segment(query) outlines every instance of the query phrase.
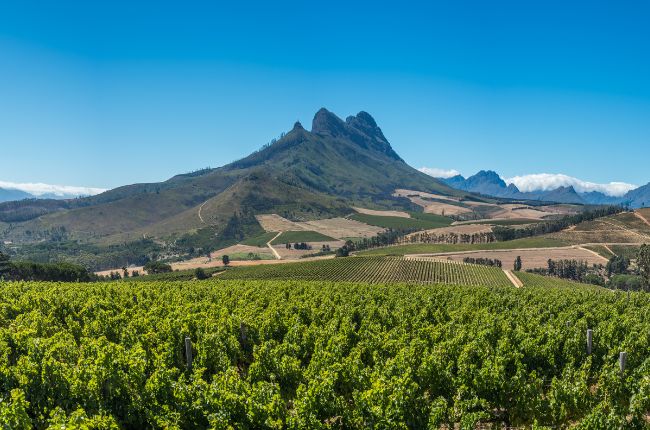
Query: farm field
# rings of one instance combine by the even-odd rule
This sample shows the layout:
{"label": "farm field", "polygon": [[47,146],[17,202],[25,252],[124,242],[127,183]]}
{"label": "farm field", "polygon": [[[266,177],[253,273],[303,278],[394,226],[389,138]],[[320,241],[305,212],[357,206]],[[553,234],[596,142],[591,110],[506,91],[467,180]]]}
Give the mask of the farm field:
{"label": "farm field", "polygon": [[497,242],[481,244],[415,244],[397,245],[360,251],[356,254],[364,256],[377,256],[384,255],[401,256],[411,254],[426,254],[483,250],[515,249],[536,248],[550,248],[568,246],[567,242],[561,240],[544,237],[535,237],[502,242]]}
{"label": "farm field", "polygon": [[544,276],[532,273],[523,272],[512,272],[521,280],[525,287],[530,288],[548,288],[552,287],[557,288],[593,288],[594,290],[607,291],[600,287],[558,278],[549,276]]}
{"label": "farm field", "polygon": [[277,232],[267,232],[255,237],[244,240],[240,244],[244,245],[260,247],[265,247],[269,241],[271,241],[277,234]]}
{"label": "farm field", "polygon": [[581,223],[573,228],[557,233],[555,233],[551,236],[577,243],[619,243],[640,244],[646,242],[650,242],[650,226],[632,212],[627,212],[612,216]]}
{"label": "farm field", "polygon": [[314,231],[284,231],[270,243],[273,245],[276,245],[288,243],[313,242],[325,242],[334,241],[335,239]]}
{"label": "farm field", "polygon": [[[0,328],[4,400],[0,404],[0,417],[11,419],[9,428],[77,428],[79,421],[87,428],[326,428],[334,426],[355,429],[372,428],[475,428],[479,425],[516,428],[646,428],[650,401],[650,321],[647,317],[650,295],[642,293],[623,294],[581,286],[511,288],[443,285],[362,284],[294,281],[211,281],[166,282],[122,282],[90,284],[10,283],[0,288],[0,307],[5,310]],[[586,354],[585,333],[588,327],[594,330],[593,355]],[[621,350],[628,354],[623,373],[617,361]],[[191,369],[187,364],[185,338],[192,355]]]}
{"label": "farm field", "polygon": [[382,216],[363,214],[352,214],[349,218],[367,224],[387,229],[416,229],[423,230],[444,227],[449,225],[454,221],[449,218],[432,215],[437,218],[422,219],[386,216]]}
{"label": "farm field", "polygon": [[349,257],[307,262],[291,263],[280,265],[265,265],[233,268],[220,275],[220,279],[281,279],[380,283],[399,282],[433,284],[438,283],[479,286],[483,285],[500,286],[513,286],[501,269],[486,266],[458,264],[450,262],[397,258],[399,257]]}
{"label": "farm field", "polygon": [[497,259],[502,261],[505,268],[511,268],[517,256],[520,256],[522,260],[522,269],[526,270],[531,269],[548,267],[547,261],[550,259],[557,260],[571,260],[586,261],[589,265],[596,264],[607,265],[608,258],[592,253],[588,250],[579,248],[545,248],[547,249],[496,250],[476,251],[472,251],[455,254],[451,253],[437,254],[440,256],[455,261],[462,261],[467,257],[476,258]]}
{"label": "farm field", "polygon": [[300,231],[314,231],[329,237],[338,239],[350,237],[371,237],[376,235],[384,230],[383,228],[369,225],[361,222],[345,218],[332,218],[300,222],[294,222],[286,219],[276,214],[268,215],[257,215],[256,218],[265,231],[269,232]]}
{"label": "farm field", "polygon": [[411,216],[410,214],[404,211],[388,210],[375,210],[357,207],[352,207],[357,213],[376,216],[384,216],[395,217],[410,218]]}

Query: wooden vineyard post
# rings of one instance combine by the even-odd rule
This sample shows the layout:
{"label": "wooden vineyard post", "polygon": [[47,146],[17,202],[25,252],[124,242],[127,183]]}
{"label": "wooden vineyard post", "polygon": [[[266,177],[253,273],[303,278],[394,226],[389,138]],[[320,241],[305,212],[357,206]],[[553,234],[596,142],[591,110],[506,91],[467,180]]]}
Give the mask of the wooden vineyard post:
{"label": "wooden vineyard post", "polygon": [[185,337],[185,350],[186,356],[187,368],[190,372],[192,369],[192,362],[193,358],[192,349],[191,339],[189,337]]}
{"label": "wooden vineyard post", "polygon": [[593,334],[593,330],[591,329],[587,329],[587,354],[590,355],[592,354],[592,350]]}
{"label": "wooden vineyard post", "polygon": [[623,374],[625,370],[627,356],[627,352],[620,352],[619,359],[619,365],[621,373]]}

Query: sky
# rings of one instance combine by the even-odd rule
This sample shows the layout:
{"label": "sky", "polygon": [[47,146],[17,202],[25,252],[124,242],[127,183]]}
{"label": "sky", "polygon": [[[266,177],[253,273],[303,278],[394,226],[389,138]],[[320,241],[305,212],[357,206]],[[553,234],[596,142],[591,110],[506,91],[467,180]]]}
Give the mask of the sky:
{"label": "sky", "polygon": [[[166,1],[0,1],[0,183],[73,186],[89,192],[137,182],[154,182],[203,167],[216,167],[241,158],[291,128],[297,119],[309,128],[314,113],[323,106],[344,118],[363,110],[372,114],[395,149],[412,166],[469,175],[486,168],[527,186],[546,186],[567,177],[579,184],[645,184],[650,181],[650,4],[647,1],[454,1],[454,2],[166,2]],[[607,185],[604,190],[621,190],[621,185]]]}

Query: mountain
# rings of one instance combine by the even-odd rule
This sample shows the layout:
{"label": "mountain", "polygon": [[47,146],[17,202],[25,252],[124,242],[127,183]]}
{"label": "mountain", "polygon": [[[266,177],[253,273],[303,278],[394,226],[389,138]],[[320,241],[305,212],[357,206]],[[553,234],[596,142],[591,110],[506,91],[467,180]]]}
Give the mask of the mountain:
{"label": "mountain", "polygon": [[496,172],[483,170],[466,179],[459,175],[449,178],[441,180],[450,186],[457,189],[489,196],[504,198],[534,200],[564,203],[574,203],[581,204],[585,202],[578,194],[573,187],[561,187],[557,189],[548,191],[522,192],[513,184],[507,184]]}
{"label": "mountain", "polygon": [[619,204],[623,201],[621,197],[610,196],[600,192],[594,191],[590,192],[579,193],[581,197],[587,204],[600,205],[608,205],[612,204],[614,205]]}
{"label": "mountain", "polygon": [[33,198],[34,196],[26,192],[20,190],[0,188],[0,202],[4,202],[18,200]]}
{"label": "mountain", "polygon": [[33,232],[62,231],[71,239],[107,243],[119,243],[149,237],[173,240],[187,234],[204,230],[213,237],[223,235],[225,231],[235,231],[239,238],[260,231],[253,214],[276,213],[292,219],[310,219],[347,215],[353,206],[362,205],[381,208],[413,208],[407,199],[392,197],[396,187],[447,195],[460,196],[467,195],[407,165],[394,150],[373,118],[365,111],[344,120],[323,108],[314,115],[310,132],[298,123],[282,138],[240,160],[219,168],[178,175],[159,183],[137,184],[117,188],[95,196],[62,201],[51,200],[16,202],[0,205],[0,221],[13,222],[10,232],[2,233],[16,239],[23,232],[30,231],[31,240],[41,236]]}
{"label": "mountain", "polygon": [[576,191],[573,186],[565,187],[562,186],[553,190],[521,193],[524,199],[537,200],[561,203],[570,204],[584,204],[585,202],[581,196]]}
{"label": "mountain", "polygon": [[627,193],[621,198],[622,202],[634,208],[646,207],[650,207],[650,183],[645,185],[634,190],[632,190]]}

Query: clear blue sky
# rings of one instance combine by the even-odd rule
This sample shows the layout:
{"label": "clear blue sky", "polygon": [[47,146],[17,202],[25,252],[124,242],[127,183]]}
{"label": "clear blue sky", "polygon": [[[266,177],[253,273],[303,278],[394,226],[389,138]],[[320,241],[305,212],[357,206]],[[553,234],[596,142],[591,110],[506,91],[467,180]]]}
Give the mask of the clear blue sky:
{"label": "clear blue sky", "polygon": [[398,153],[413,166],[456,169],[466,175],[490,167],[506,177],[531,173],[563,173],[596,182],[623,181],[638,184],[650,182],[650,5],[647,1],[576,2],[558,1],[395,2],[231,2],[227,2],[0,1],[0,180],[108,187],[137,182],[163,180],[175,174],[206,166],[216,167],[250,153],[300,120],[308,127],[316,110],[323,106],[343,117],[364,110],[371,112]]}

